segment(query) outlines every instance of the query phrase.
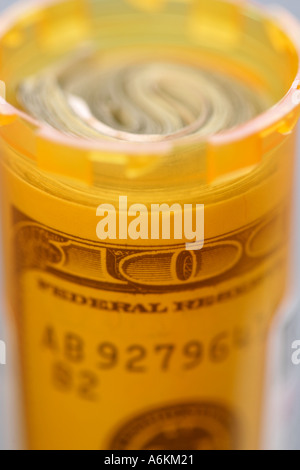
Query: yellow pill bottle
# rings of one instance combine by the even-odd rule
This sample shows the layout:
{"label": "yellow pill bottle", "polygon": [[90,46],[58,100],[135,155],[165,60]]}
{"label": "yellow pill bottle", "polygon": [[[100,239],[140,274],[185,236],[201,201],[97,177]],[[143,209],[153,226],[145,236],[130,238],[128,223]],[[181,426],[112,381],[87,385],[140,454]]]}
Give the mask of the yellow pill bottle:
{"label": "yellow pill bottle", "polygon": [[[4,255],[8,312],[14,323],[18,339],[26,438],[24,447],[31,449],[177,450],[260,449],[262,441],[267,339],[277,311],[288,292],[290,280],[290,235],[297,119],[299,115],[299,30],[296,21],[283,11],[267,11],[251,2],[212,0],[123,0],[29,1],[11,8],[0,20],[0,73],[2,97],[0,101],[1,181]],[[29,80],[35,76],[52,77],[53,65],[65,63],[75,54],[82,55],[82,76],[92,59],[108,68],[135,61],[180,64],[204,69],[226,77],[226,87],[238,82],[252,98],[268,105],[251,119],[205,135],[194,133],[161,138],[155,130],[149,139],[122,131],[94,139],[69,129],[74,117],[63,101],[61,89],[78,73],[78,67],[56,80],[60,87],[41,95]],[[175,239],[98,240],[96,208],[102,203],[117,206],[120,196],[126,196],[128,204],[204,204],[204,244],[201,250],[191,250]],[[235,123],[243,108],[238,99],[232,98],[230,120],[217,98],[207,110],[207,120],[217,115],[216,130],[221,119]],[[19,95],[25,96],[29,107],[43,114],[41,119],[29,112]],[[190,81],[182,81],[180,93],[188,97]],[[138,88],[132,88],[133,100],[138,96]]]}

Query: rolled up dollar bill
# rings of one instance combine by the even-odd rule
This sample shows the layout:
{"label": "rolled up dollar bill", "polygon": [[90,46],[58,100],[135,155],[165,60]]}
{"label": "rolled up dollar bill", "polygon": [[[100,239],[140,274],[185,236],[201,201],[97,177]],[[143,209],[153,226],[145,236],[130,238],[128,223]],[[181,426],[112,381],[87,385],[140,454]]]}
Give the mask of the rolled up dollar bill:
{"label": "rolled up dollar bill", "polygon": [[249,2],[214,0],[70,0],[29,2],[11,9],[0,20],[0,77],[2,81],[0,107],[2,212],[8,312],[15,323],[18,338],[27,449],[184,450],[259,449],[261,442],[267,339],[276,312],[286,295],[289,283],[290,236],[296,131],[300,105],[299,26],[286,12],[267,11]]}

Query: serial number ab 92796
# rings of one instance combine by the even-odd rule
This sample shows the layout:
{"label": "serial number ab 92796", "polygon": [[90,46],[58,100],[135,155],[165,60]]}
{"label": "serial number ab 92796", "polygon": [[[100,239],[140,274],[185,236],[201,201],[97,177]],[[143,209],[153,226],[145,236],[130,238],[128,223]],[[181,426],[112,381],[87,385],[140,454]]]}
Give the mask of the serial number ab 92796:
{"label": "serial number ab 92796", "polygon": [[79,398],[91,401],[98,401],[101,385],[100,381],[103,375],[113,370],[122,369],[130,374],[145,374],[154,370],[163,373],[169,373],[181,371],[187,373],[196,369],[207,363],[218,365],[230,359],[235,352],[245,350],[254,343],[262,340],[264,333],[258,325],[250,327],[238,327],[222,331],[204,340],[194,338],[187,341],[154,342],[153,344],[123,343],[119,345],[111,341],[100,341],[92,345],[86,341],[84,336],[73,332],[60,332],[53,326],[48,325],[42,333],[42,339],[43,351],[49,354],[52,361],[51,371],[52,381],[55,388],[66,393],[75,393]]}

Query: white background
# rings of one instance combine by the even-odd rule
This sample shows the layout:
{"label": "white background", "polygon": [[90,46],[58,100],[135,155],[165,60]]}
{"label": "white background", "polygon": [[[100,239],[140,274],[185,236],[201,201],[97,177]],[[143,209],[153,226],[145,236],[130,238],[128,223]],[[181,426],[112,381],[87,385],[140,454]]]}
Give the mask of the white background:
{"label": "white background", "polygon": [[[12,369],[10,348],[8,348],[7,366],[0,366],[0,450],[14,448],[18,446],[18,433],[12,429],[11,424],[12,423],[11,410],[8,414],[9,404],[14,401],[13,386],[8,387],[10,380],[9,375]],[[278,4],[283,6],[288,9],[300,18],[300,0],[279,0],[275,1],[265,0],[261,0],[261,3],[268,5]],[[3,315],[3,306],[1,306],[1,299],[3,299],[3,291],[1,269],[0,271],[0,339],[6,340],[9,346],[8,336]],[[0,0],[0,12],[16,2],[12,0]],[[300,190],[296,189],[298,194],[297,199],[300,203]],[[298,173],[300,179],[300,166],[298,162]],[[300,222],[299,212],[297,210],[297,220]],[[298,259],[298,265],[300,265],[300,253]],[[1,69],[0,71],[0,80],[1,78]],[[300,235],[300,228],[298,232]],[[300,227],[300,223],[297,226]]]}

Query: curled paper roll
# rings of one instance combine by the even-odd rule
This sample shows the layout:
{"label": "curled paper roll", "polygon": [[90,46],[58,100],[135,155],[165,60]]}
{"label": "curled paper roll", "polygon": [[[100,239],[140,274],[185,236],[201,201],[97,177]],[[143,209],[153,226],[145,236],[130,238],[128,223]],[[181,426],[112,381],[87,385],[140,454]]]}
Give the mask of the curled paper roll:
{"label": "curled paper roll", "polygon": [[93,449],[143,450],[260,449],[261,444],[267,342],[278,307],[287,295],[290,283],[290,235],[296,132],[300,103],[297,97],[300,89],[298,23],[286,13],[274,14],[249,2],[215,0],[171,1],[71,0],[29,2],[9,10],[0,20],[0,90],[1,184],[5,265],[8,313],[14,319],[18,340],[26,437],[24,447],[31,449]]}

